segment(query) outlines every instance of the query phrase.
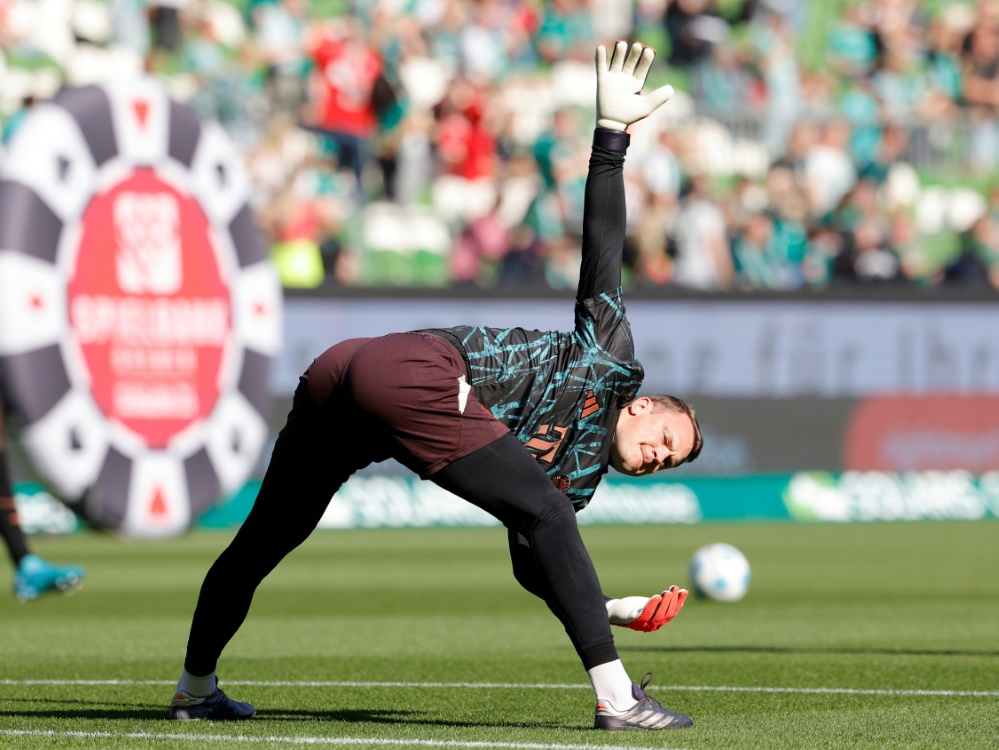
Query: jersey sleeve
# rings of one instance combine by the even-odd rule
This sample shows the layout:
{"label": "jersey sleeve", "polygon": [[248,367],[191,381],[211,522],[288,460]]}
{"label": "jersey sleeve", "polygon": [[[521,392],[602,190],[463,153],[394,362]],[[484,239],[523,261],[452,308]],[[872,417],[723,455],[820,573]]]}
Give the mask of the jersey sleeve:
{"label": "jersey sleeve", "polygon": [[621,282],[621,269],[626,229],[626,212],[623,167],[629,136],[625,133],[596,129],[586,184],[580,279],[577,292],[575,316],[575,335],[582,348],[625,364],[634,361],[634,347],[630,326],[625,315]]}
{"label": "jersey sleeve", "polygon": [[590,299],[576,303],[574,335],[584,351],[592,352],[591,356],[603,359],[612,370],[617,371],[616,364],[628,369],[640,367],[635,360],[635,351],[633,335],[626,313],[622,290],[618,288],[609,293],[604,293]]}
{"label": "jersey sleeve", "polygon": [[611,292],[621,286],[621,269],[626,229],[626,209],[623,168],[628,139],[628,134],[598,129],[595,133],[585,188],[581,267],[579,284],[577,290],[577,301],[585,301],[603,293]]}

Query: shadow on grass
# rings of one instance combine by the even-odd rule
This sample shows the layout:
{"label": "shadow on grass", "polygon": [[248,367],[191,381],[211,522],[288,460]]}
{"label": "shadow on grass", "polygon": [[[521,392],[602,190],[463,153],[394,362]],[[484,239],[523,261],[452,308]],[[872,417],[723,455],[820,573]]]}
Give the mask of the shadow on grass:
{"label": "shadow on grass", "polygon": [[18,718],[86,719],[95,720],[127,720],[146,721],[167,718],[167,709],[161,705],[127,706],[119,703],[109,704],[96,701],[61,699],[17,698],[19,699],[3,699],[5,704],[21,703],[40,704],[54,704],[66,708],[35,708],[20,710],[0,710],[0,718],[10,717]]}
{"label": "shadow on grass", "polygon": [[746,646],[628,646],[618,644],[617,651],[650,652],[668,652],[681,653],[685,652],[704,653],[748,653],[803,654],[856,655],[914,656],[953,656],[976,657],[999,657],[999,651],[991,650],[944,649],[937,650],[923,649],[858,648],[808,647]]}
{"label": "shadow on grass", "polygon": [[[549,729],[590,732],[589,727],[566,725],[551,722],[533,721],[501,722],[493,721],[470,721],[435,719],[417,711],[399,710],[338,709],[329,710],[263,709],[257,711],[256,717],[248,721],[252,724],[264,721],[290,721],[333,722],[353,724],[386,724],[437,727]],[[109,720],[168,721],[167,708],[163,706],[128,706],[103,704],[96,701],[21,698],[17,699],[5,699],[4,703],[56,704],[65,708],[35,708],[20,710],[0,710],[0,718]],[[171,725],[228,726],[240,725],[244,722],[171,722]]]}
{"label": "shadow on grass", "polygon": [[284,721],[320,721],[364,724],[368,723],[435,727],[480,728],[492,727],[499,728],[552,729],[575,731],[590,731],[589,727],[531,720],[505,722],[492,720],[470,721],[431,718],[421,712],[402,710],[336,709],[329,710],[270,709],[258,709],[255,721],[261,720]]}

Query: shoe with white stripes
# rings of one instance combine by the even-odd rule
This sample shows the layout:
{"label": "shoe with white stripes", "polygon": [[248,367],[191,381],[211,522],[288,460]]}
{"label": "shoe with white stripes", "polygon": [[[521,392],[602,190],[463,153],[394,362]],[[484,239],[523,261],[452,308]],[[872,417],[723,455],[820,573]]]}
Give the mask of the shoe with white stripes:
{"label": "shoe with white stripes", "polygon": [[632,692],[638,703],[627,711],[617,711],[605,699],[597,702],[594,728],[609,731],[636,730],[657,730],[679,728],[692,726],[693,722],[687,715],[668,711],[653,697],[646,694],[644,689],[652,680],[652,674],[647,674],[640,685],[633,685]]}
{"label": "shoe with white stripes", "polygon": [[216,684],[216,688],[212,695],[207,697],[196,697],[185,691],[179,690],[171,702],[169,713],[169,718],[173,720],[195,720],[228,721],[243,720],[253,718],[256,712],[252,705],[230,699]]}

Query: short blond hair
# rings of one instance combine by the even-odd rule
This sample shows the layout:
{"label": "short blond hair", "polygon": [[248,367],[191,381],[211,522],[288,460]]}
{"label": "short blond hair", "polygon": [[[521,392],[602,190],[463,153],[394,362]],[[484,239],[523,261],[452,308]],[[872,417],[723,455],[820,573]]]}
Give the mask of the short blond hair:
{"label": "short blond hair", "polygon": [[646,397],[653,402],[655,409],[659,411],[666,410],[676,413],[686,415],[691,421],[694,434],[694,442],[691,450],[685,458],[676,465],[693,462],[699,455],[703,447],[703,438],[694,407],[680,398],[666,394],[657,394]]}

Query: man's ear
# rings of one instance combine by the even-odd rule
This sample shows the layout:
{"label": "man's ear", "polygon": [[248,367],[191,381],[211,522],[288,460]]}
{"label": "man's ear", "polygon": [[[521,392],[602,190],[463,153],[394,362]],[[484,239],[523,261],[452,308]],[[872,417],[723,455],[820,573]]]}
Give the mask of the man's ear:
{"label": "man's ear", "polygon": [[633,415],[638,414],[647,410],[651,407],[652,401],[647,397],[640,397],[632,401],[628,406],[629,413]]}

